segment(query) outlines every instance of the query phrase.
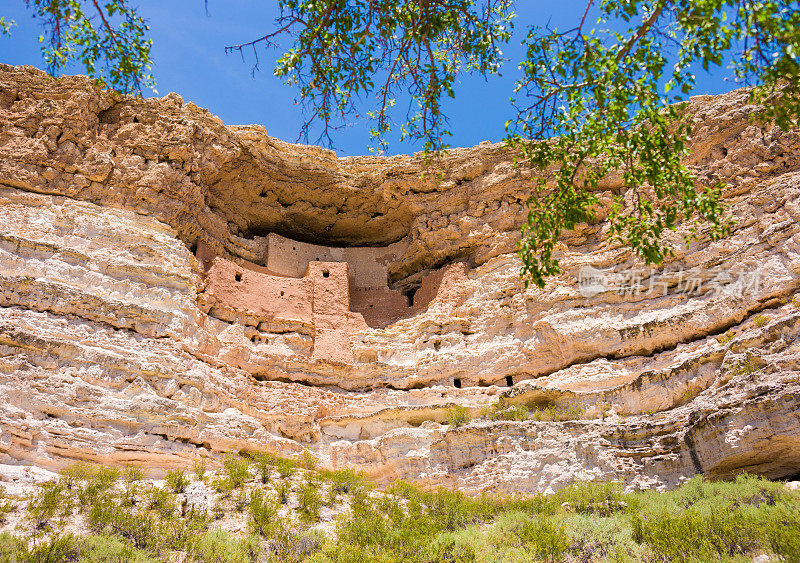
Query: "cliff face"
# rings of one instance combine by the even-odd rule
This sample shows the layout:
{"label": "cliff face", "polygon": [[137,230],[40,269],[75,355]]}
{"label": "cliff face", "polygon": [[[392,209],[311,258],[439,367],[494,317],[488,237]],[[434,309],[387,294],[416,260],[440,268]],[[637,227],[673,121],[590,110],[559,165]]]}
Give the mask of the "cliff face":
{"label": "cliff face", "polygon": [[[675,256],[659,268],[645,268],[624,249],[604,241],[602,220],[565,234],[560,256],[564,273],[542,289],[524,289],[514,248],[531,188],[530,173],[512,165],[512,155],[497,144],[454,150],[437,163],[435,179],[418,156],[338,158],[328,150],[279,142],[258,126],[232,127],[174,94],[158,99],[118,98],[95,89],[82,77],[51,78],[33,68],[0,66],[0,448],[5,460],[58,468],[80,459],[168,468],[227,451],[268,449],[288,456],[309,449],[331,465],[362,468],[381,481],[403,477],[472,490],[530,491],[551,489],[581,478],[623,479],[632,486],[669,486],[700,472],[723,478],[743,470],[778,478],[794,475],[800,466],[800,300],[794,296],[800,285],[800,135],[751,120],[758,112],[743,91],[691,100],[695,120],[692,162],[701,184],[724,181],[736,226],[729,238],[713,243],[703,238],[686,250],[675,233]],[[460,428],[445,423],[454,403],[471,410],[473,421]],[[610,178],[599,197],[605,202],[622,187]],[[501,420],[509,405],[526,420]]]}

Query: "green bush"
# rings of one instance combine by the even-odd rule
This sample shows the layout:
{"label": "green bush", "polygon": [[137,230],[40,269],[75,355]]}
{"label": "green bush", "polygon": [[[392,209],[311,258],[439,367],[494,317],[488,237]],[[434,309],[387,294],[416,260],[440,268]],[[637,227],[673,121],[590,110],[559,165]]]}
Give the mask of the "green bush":
{"label": "green bush", "polygon": [[233,454],[229,454],[224,457],[222,462],[229,481],[233,488],[239,488],[250,478],[249,467],[250,461],[238,455]]}
{"label": "green bush", "polygon": [[292,532],[291,523],[279,515],[277,505],[272,501],[264,496],[262,490],[254,490],[251,494],[250,508],[248,526],[252,532],[271,541],[271,549],[276,555],[278,561],[295,561],[295,548],[297,538]]}
{"label": "green bush", "polygon": [[58,521],[70,515],[72,511],[72,497],[64,484],[59,481],[50,481],[43,484],[38,492],[28,504],[27,508],[29,517],[36,530],[42,530],[50,528],[54,520]]}
{"label": "green bush", "polygon": [[233,490],[235,486],[233,482],[229,478],[225,477],[215,477],[212,481],[212,486],[215,490],[227,498]]}
{"label": "green bush", "polygon": [[[424,490],[403,481],[391,485],[385,492],[373,493],[367,478],[350,469],[335,471],[305,471],[296,486],[297,508],[286,507],[291,483],[287,480],[275,480],[276,499],[261,483],[238,488],[222,502],[228,509],[237,503],[246,510],[250,537],[239,537],[218,530],[208,531],[209,516],[185,503],[177,511],[176,496],[169,490],[125,479],[126,487],[114,486],[115,472],[86,465],[72,468],[63,479],[43,484],[30,499],[28,518],[47,523],[27,540],[0,533],[0,561],[25,561],[147,562],[185,556],[187,561],[255,561],[259,555],[259,545],[269,546],[269,561],[353,562],[357,561],[477,563],[547,561],[747,561],[760,553],[792,563],[800,563],[800,494],[787,491],[782,483],[744,475],[731,482],[711,482],[698,477],[667,493],[651,491],[625,494],[619,482],[580,482],[549,495],[503,497],[487,494],[472,496],[446,489]],[[306,526],[318,521],[323,491],[333,498],[344,494],[351,509],[338,520],[334,537],[328,538],[313,529],[297,534],[296,517]],[[82,539],[59,535],[55,523],[72,509],[81,511],[93,535]],[[95,496],[86,504],[75,503],[75,499],[92,491]],[[276,467],[288,460],[265,457],[268,467]]]}
{"label": "green bush", "polygon": [[365,475],[349,468],[333,471],[322,471],[319,476],[330,483],[328,491],[328,504],[333,504],[336,500],[338,495],[349,494],[353,493],[367,486],[368,481]]}
{"label": "green bush", "polygon": [[154,487],[150,492],[148,500],[148,508],[156,512],[163,517],[168,518],[174,514],[176,507],[176,498],[170,491],[156,487]]}
{"label": "green bush", "polygon": [[259,551],[259,543],[258,538],[253,536],[237,537],[222,530],[216,529],[201,535],[192,548],[192,554],[196,561],[203,563],[248,563],[256,561]]}
{"label": "green bush", "polygon": [[120,477],[120,470],[116,468],[84,463],[76,463],[62,473],[61,481],[67,488],[77,490],[77,501],[83,507],[91,505],[97,497],[111,489]]}
{"label": "green bush", "polygon": [[203,460],[198,460],[193,465],[193,470],[198,480],[203,481],[205,475],[207,471],[207,463]]}
{"label": "green bush", "polygon": [[506,398],[502,397],[495,403],[482,409],[481,416],[493,420],[512,420],[523,421],[528,419],[530,414],[527,408],[521,405],[510,404]]}
{"label": "green bush", "polygon": [[466,424],[470,421],[470,414],[469,409],[460,405],[452,405],[445,410],[445,422],[450,425],[456,428],[460,427]]}
{"label": "green bush", "polygon": [[308,524],[316,523],[319,519],[319,514],[322,503],[320,492],[321,485],[316,479],[309,477],[298,487],[297,491],[298,511],[300,515],[301,522]]}
{"label": "green bush", "polygon": [[474,563],[476,560],[476,550],[474,546],[470,541],[466,541],[457,533],[448,532],[439,534],[433,538],[426,550],[426,560],[436,562],[461,563]]}
{"label": "green bush", "polygon": [[126,466],[122,473],[123,480],[129,483],[139,482],[146,478],[147,472],[143,469],[139,467],[135,466]]}
{"label": "green bush", "polygon": [[55,535],[40,541],[34,541],[29,544],[27,556],[24,559],[31,562],[40,563],[58,563],[78,561],[81,553],[81,542],[78,537],[71,535]]}
{"label": "green bush", "polygon": [[157,519],[151,512],[142,512],[117,505],[113,498],[107,495],[100,496],[86,514],[88,527],[94,532],[100,534],[111,534],[131,542],[136,549],[156,549],[161,541]]}
{"label": "green bush", "polygon": [[157,563],[158,560],[152,557],[148,554],[131,546],[116,538],[106,536],[90,535],[82,540],[80,552],[80,563]]}
{"label": "green bush", "polygon": [[279,504],[287,504],[291,490],[290,485],[286,482],[283,481],[276,484],[275,488],[277,495]]}
{"label": "green bush", "polygon": [[590,481],[580,481],[557,492],[554,498],[560,503],[567,503],[568,510],[582,514],[594,514],[598,516],[605,517],[617,511],[627,509],[629,499],[623,492],[623,485],[618,482]]}
{"label": "green bush", "polygon": [[270,478],[273,466],[268,460],[261,457],[257,457],[256,462],[258,473],[260,477],[262,484],[267,484]]}
{"label": "green bush", "polygon": [[183,493],[190,483],[188,478],[182,470],[176,469],[168,471],[165,478],[165,482],[170,489],[175,493]]}
{"label": "green bush", "polygon": [[27,552],[27,546],[25,541],[21,538],[13,535],[7,532],[2,532],[0,535],[0,560],[4,563],[10,563],[16,561],[24,561],[24,556]]}
{"label": "green bush", "polygon": [[532,560],[553,562],[561,560],[570,545],[570,540],[564,529],[564,525],[557,521],[553,517],[541,516],[532,517],[520,512],[510,512],[499,516],[491,533],[491,542],[495,549],[502,551],[507,548],[521,548],[528,556]]}
{"label": "green bush", "polygon": [[646,544],[656,553],[665,558],[699,561],[747,555],[759,550],[781,555],[788,561],[800,561],[800,504],[797,497],[784,490],[781,484],[743,475],[733,483],[709,482],[697,476],[677,490],[666,494],[650,493],[642,495],[642,507],[632,518],[632,536],[637,542]]}

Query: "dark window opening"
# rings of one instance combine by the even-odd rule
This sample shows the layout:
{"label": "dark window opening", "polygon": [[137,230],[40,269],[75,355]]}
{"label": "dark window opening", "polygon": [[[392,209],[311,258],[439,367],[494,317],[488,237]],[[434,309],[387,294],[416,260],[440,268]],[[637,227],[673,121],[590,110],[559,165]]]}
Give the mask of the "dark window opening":
{"label": "dark window opening", "polygon": [[510,387],[514,386],[513,385],[513,376],[509,375],[505,377],[506,381],[506,385]]}
{"label": "dark window opening", "polygon": [[413,288],[410,288],[404,291],[404,295],[406,296],[407,300],[407,305],[409,308],[414,306],[414,297],[418,289],[417,287]]}
{"label": "dark window opening", "polygon": [[439,341],[435,341],[434,344],[434,349],[435,351],[439,351],[441,347],[441,342]]}
{"label": "dark window opening", "polygon": [[284,291],[281,291],[280,294],[281,297],[285,296],[284,295]]}
{"label": "dark window opening", "polygon": [[198,243],[196,242],[195,242],[191,245],[190,249],[191,253],[196,255],[198,247]]}
{"label": "dark window opening", "polygon": [[324,278],[328,278],[330,275],[330,274],[329,270],[326,269],[322,271],[322,274]]}
{"label": "dark window opening", "polygon": [[242,273],[238,272],[235,275],[235,281],[240,282],[241,282],[242,278]]}
{"label": "dark window opening", "polygon": [[251,342],[255,343],[257,339],[257,337],[258,336],[254,335],[250,337]]}
{"label": "dark window opening", "polygon": [[453,383],[455,388],[459,388],[458,389],[462,388],[461,378],[455,378]]}

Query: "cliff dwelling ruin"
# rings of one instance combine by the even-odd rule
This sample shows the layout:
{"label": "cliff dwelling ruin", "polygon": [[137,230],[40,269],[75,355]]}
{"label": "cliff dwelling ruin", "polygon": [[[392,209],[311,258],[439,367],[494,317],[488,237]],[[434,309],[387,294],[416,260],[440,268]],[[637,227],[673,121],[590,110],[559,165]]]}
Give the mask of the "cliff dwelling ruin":
{"label": "cliff dwelling ruin", "polygon": [[[274,332],[276,326],[294,326],[313,327],[311,358],[353,364],[354,360],[350,339],[351,334],[369,328],[384,328],[396,321],[425,310],[439,291],[446,268],[432,271],[423,276],[419,287],[405,291],[389,288],[387,267],[401,256],[407,244],[403,240],[385,247],[333,247],[292,240],[271,232],[265,237],[254,238],[262,254],[262,265],[242,260],[235,262],[212,254],[203,243],[198,244],[196,254],[204,269],[206,278],[205,296],[212,301],[211,314],[224,320],[240,322],[265,332]],[[253,343],[266,341],[262,334],[252,334],[250,338]]]}

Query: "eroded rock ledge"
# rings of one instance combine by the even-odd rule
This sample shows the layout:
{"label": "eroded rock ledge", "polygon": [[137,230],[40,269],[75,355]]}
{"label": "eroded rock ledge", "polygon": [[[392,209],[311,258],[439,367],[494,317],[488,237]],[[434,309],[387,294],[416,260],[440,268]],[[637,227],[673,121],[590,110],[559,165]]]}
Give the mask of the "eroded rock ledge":
{"label": "eroded rock ledge", "polygon": [[[729,238],[713,243],[704,238],[685,250],[675,234],[675,256],[658,269],[646,269],[621,248],[605,243],[603,221],[568,232],[559,251],[564,272],[543,290],[523,288],[514,249],[531,185],[529,171],[512,166],[512,156],[497,144],[454,150],[440,162],[442,181],[424,180],[422,159],[414,156],[338,158],[328,150],[279,142],[257,126],[231,127],[174,94],[158,99],[121,98],[96,90],[85,77],[50,78],[35,68],[0,66],[0,449],[5,463],[25,462],[55,469],[79,459],[169,467],[228,451],[266,449],[292,455],[309,448],[331,465],[360,467],[383,481],[401,477],[473,490],[548,490],[583,478],[623,479],[632,486],[670,486],[698,472],[726,478],[742,469],[778,478],[796,474],[800,465],[800,375],[798,371],[800,240],[800,135],[751,120],[760,113],[743,91],[691,100],[695,120],[692,163],[702,184],[724,180],[736,227]],[[529,420],[507,421],[479,417],[500,399],[528,410]],[[474,421],[458,429],[445,423],[452,404],[469,408]],[[603,186],[602,201],[622,188],[611,179]],[[588,272],[607,285],[579,284]]]}

